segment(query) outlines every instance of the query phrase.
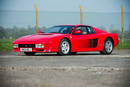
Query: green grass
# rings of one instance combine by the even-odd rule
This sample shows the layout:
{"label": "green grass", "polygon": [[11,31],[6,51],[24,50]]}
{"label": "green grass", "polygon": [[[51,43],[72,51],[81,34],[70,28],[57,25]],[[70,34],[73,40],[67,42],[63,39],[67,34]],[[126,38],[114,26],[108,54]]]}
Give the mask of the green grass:
{"label": "green grass", "polygon": [[0,39],[0,51],[12,51],[13,49],[13,44],[12,44],[14,40],[15,39]]}
{"label": "green grass", "polygon": [[130,40],[125,40],[123,44],[121,41],[120,41],[116,48],[117,49],[130,49]]}
{"label": "green grass", "polygon": [[[9,40],[11,39],[0,39],[0,51],[12,51],[13,49],[13,45],[12,44],[14,40],[14,39]],[[130,40],[125,40],[124,43],[120,43],[122,42],[120,41],[116,48],[117,49],[130,49]]]}

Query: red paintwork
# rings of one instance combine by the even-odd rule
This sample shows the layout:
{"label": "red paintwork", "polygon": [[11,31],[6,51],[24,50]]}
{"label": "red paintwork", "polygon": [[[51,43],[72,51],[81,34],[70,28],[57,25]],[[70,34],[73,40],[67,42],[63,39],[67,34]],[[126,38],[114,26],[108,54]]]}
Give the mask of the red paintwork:
{"label": "red paintwork", "polygon": [[[78,52],[95,51],[103,51],[104,41],[105,41],[107,37],[111,37],[113,39],[114,43],[114,47],[119,43],[118,36],[118,34],[114,33],[109,33],[105,31],[92,27],[95,31],[97,33],[85,35],[72,35],[72,32],[76,29],[77,26],[88,26],[86,25],[74,25],[72,26],[76,26],[75,27],[71,33],[71,34],[67,34],[51,33],[45,33],[47,34],[42,33],[31,35],[26,36],[19,38],[12,43],[15,44],[43,44],[44,42],[44,48],[34,48],[33,47],[32,52],[58,52],[59,50],[59,44],[61,40],[61,39],[66,38],[70,40],[71,46],[71,52]],[[96,47],[90,47],[91,40],[89,39],[99,39],[94,41],[96,42],[97,41],[97,45],[92,45]],[[15,53],[16,52],[20,52],[20,48],[14,48]],[[62,26],[61,24],[60,26]],[[63,26],[65,26],[64,24]]]}

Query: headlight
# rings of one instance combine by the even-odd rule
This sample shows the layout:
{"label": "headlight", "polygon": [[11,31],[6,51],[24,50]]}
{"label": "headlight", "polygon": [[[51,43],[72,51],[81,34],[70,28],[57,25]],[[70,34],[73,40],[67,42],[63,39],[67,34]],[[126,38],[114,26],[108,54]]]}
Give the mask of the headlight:
{"label": "headlight", "polygon": [[35,47],[38,48],[44,48],[44,44],[35,44]]}
{"label": "headlight", "polygon": [[14,48],[18,48],[18,44],[14,44],[13,47]]}

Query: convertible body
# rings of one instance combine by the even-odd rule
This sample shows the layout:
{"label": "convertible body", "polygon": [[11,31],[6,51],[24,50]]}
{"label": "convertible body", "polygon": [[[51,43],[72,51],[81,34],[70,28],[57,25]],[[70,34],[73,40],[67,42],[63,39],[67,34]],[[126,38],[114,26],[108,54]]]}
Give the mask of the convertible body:
{"label": "convertible body", "polygon": [[[57,32],[40,32],[40,30],[37,34],[24,36],[17,39],[13,42],[14,51],[17,52],[59,52],[60,50],[60,44],[63,39],[66,39],[70,45],[69,46],[69,53],[75,52],[79,52],[96,51],[103,51],[104,49],[105,42],[108,37],[111,40],[113,48],[115,48],[115,47],[119,42],[118,38],[118,34],[114,33],[109,33],[105,31],[101,30],[91,26],[85,25],[59,25],[54,27],[56,27],[56,29],[55,30],[60,27],[61,30]],[[63,30],[64,29],[68,29],[68,32],[67,30]],[[62,29],[63,31],[61,34]],[[86,31],[85,33],[83,32]]]}

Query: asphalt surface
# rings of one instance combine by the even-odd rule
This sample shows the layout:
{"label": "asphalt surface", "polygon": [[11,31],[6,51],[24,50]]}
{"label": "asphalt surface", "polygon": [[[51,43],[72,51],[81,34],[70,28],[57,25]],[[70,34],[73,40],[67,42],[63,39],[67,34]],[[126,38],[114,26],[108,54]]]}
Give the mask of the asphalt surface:
{"label": "asphalt surface", "polygon": [[0,87],[130,87],[130,74],[129,76],[130,70],[130,50],[116,50],[110,55],[100,55],[99,52],[93,52],[79,53],[75,55],[59,56],[54,53],[48,54],[47,53],[41,54],[39,53],[34,56],[26,56],[22,53],[17,53],[11,52],[7,53],[3,52],[0,52]]}

